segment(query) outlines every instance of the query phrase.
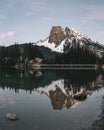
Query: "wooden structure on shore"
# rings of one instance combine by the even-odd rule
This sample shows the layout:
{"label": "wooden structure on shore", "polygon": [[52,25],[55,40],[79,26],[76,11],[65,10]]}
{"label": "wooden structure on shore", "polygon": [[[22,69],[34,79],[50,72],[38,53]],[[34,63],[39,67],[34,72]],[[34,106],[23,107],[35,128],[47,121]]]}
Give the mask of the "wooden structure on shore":
{"label": "wooden structure on shore", "polygon": [[32,68],[34,69],[38,68],[39,69],[88,69],[95,70],[99,67],[95,64],[36,64],[32,65]]}

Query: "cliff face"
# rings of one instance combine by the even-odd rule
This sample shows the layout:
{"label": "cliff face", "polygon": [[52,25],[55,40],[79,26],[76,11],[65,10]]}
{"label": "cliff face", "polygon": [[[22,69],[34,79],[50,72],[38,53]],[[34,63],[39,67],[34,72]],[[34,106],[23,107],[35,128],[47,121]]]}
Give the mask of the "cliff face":
{"label": "cliff face", "polygon": [[49,38],[48,42],[51,43],[55,43],[56,46],[60,45],[63,40],[68,39],[72,39],[74,36],[74,34],[72,30],[67,27],[64,29],[60,26],[53,26],[50,32]]}
{"label": "cliff face", "polygon": [[65,38],[65,36],[64,31],[63,31],[61,26],[53,26],[50,32],[49,38],[48,42],[51,43],[55,43],[56,44],[56,48],[60,43],[61,45],[61,43]]}

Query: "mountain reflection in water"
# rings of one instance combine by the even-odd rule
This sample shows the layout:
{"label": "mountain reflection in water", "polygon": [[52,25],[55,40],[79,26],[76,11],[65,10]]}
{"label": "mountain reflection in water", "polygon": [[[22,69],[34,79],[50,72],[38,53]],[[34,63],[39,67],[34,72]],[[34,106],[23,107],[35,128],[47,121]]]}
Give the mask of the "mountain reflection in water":
{"label": "mountain reflection in water", "polygon": [[[104,111],[103,102],[104,88],[103,90],[104,82],[104,76],[103,72],[91,70],[36,70],[32,71],[32,70],[28,71],[24,70],[8,70],[0,70],[0,112],[1,110],[0,117],[0,129],[7,130],[14,130],[12,129],[19,130],[83,130],[89,130],[95,127],[95,126],[100,128],[103,126],[104,118],[103,119]],[[4,117],[8,112],[14,113],[19,116],[19,120],[15,122],[9,121]],[[101,124],[102,121],[102,126]]]}
{"label": "mountain reflection in water", "polygon": [[[44,70],[26,71],[16,70],[1,70],[0,73],[0,87],[4,89],[7,88],[15,90],[15,92],[19,92],[20,88],[21,89],[31,92],[30,93],[35,91],[41,94],[48,96],[53,107],[53,109],[58,109],[60,110],[64,108],[68,108],[67,109],[76,107],[79,104],[83,101],[87,99],[86,98],[94,93],[103,87],[104,82],[103,73],[98,72],[93,70],[68,70]],[[84,91],[85,97],[84,99],[83,97],[78,100],[74,98],[74,95],[83,90]]]}

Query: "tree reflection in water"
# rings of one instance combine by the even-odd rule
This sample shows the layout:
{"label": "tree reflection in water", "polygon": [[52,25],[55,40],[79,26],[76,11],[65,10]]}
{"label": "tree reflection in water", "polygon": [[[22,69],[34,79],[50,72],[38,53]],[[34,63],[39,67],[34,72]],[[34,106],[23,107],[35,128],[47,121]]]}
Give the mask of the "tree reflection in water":
{"label": "tree reflection in water", "polygon": [[[70,87],[67,87],[65,83],[64,81],[64,83],[65,87],[64,85],[64,93],[63,90],[60,88],[61,87],[56,85],[55,87],[57,88],[55,90],[51,90],[49,91],[49,95],[52,105],[54,109],[63,109],[61,108],[65,107],[69,109],[70,107],[74,107],[79,104],[83,101],[90,95],[92,95],[95,91],[99,90],[99,88],[103,86],[103,84],[102,75],[99,75],[97,79],[96,77],[96,80],[90,83],[86,84],[82,86],[83,85],[79,86],[75,86],[77,85],[75,83],[73,88],[72,84],[70,84]],[[80,93],[83,94],[81,91],[85,92],[84,93],[84,95],[85,96],[80,96],[79,98],[75,98],[74,96],[76,93]]]}
{"label": "tree reflection in water", "polygon": [[[60,110],[64,108],[68,108],[66,109],[77,107],[75,106],[79,104],[83,101],[87,99],[86,98],[103,87],[104,82],[103,78],[103,74],[99,72],[92,70],[50,70],[36,70],[32,71],[10,70],[1,70],[0,73],[0,87],[4,89],[7,88],[15,90],[15,92],[19,92],[19,89],[23,89],[27,91],[30,91],[30,93],[35,91],[41,93],[39,94],[44,94],[50,98],[51,103],[53,107],[53,109],[58,109]],[[75,98],[75,94],[81,93],[82,92],[85,94],[79,98]]]}
{"label": "tree reflection in water", "polygon": [[[57,80],[53,82],[49,85],[44,87],[39,87],[36,89],[35,90],[42,94],[43,94],[47,95],[50,99],[52,105],[54,109],[58,109],[61,110],[63,108],[68,108],[66,109],[77,107],[75,106],[79,104],[83,101],[87,99],[86,98],[94,93],[103,87],[104,82],[103,78],[103,74],[98,73],[100,72],[90,71],[65,71],[61,73],[61,77]],[[85,95],[81,95],[80,98],[75,98],[74,94],[79,94],[77,93],[83,94]],[[58,77],[58,72],[57,75]]]}

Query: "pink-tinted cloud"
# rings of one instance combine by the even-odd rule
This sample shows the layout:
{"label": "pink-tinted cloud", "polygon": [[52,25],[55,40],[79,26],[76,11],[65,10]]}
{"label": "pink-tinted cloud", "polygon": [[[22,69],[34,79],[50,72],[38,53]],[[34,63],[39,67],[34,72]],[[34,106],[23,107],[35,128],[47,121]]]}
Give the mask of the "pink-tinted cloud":
{"label": "pink-tinted cloud", "polygon": [[93,13],[87,16],[87,19],[90,20],[104,20],[104,14],[101,13],[103,12],[99,13]]}
{"label": "pink-tinted cloud", "polygon": [[101,13],[91,13],[89,14],[88,14],[81,18],[81,23],[89,23],[90,20],[90,22],[93,21],[104,21],[104,15]]}
{"label": "pink-tinted cloud", "polygon": [[14,32],[7,32],[6,35],[8,37],[10,37],[14,35]]}
{"label": "pink-tinted cloud", "polygon": [[3,33],[0,34],[0,39],[4,39],[5,38],[5,34]]}
{"label": "pink-tinted cloud", "polygon": [[14,32],[10,31],[9,32],[3,33],[0,34],[0,39],[3,39],[8,37],[12,37],[14,34]]}
{"label": "pink-tinted cloud", "polygon": [[84,14],[81,18],[81,23],[89,23],[90,20],[90,22],[93,21],[104,21],[104,13],[103,15],[104,10],[103,6],[98,6],[100,5],[96,6],[98,5],[90,5],[84,8],[85,11]]}

